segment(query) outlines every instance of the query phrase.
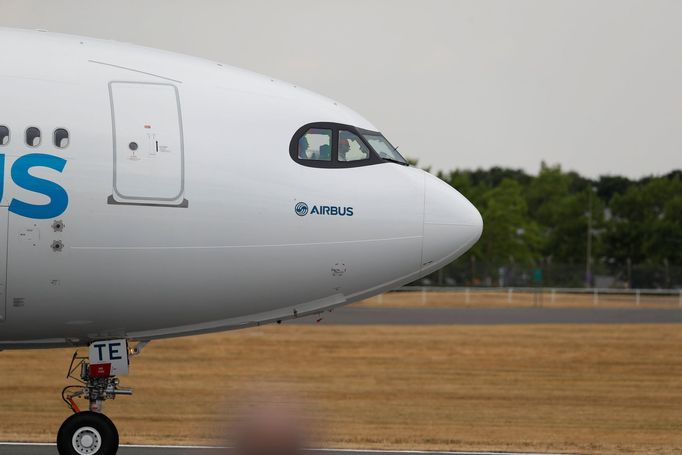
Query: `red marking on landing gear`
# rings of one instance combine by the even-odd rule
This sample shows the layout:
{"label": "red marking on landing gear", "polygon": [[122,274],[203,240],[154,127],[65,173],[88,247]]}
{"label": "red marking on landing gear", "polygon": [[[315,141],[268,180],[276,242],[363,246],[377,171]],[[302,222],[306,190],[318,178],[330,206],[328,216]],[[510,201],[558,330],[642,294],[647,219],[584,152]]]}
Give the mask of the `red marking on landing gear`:
{"label": "red marking on landing gear", "polygon": [[100,364],[89,364],[89,376],[92,378],[96,378],[109,377],[111,372],[111,363],[104,363]]}

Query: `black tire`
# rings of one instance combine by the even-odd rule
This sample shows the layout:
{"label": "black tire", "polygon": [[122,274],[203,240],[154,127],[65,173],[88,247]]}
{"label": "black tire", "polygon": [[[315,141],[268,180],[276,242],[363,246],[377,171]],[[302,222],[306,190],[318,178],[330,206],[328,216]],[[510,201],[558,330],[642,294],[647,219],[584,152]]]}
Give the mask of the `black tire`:
{"label": "black tire", "polygon": [[103,414],[88,411],[75,414],[66,419],[60,428],[57,437],[57,447],[60,455],[115,455],[119,445],[119,437],[117,429],[111,420]]}

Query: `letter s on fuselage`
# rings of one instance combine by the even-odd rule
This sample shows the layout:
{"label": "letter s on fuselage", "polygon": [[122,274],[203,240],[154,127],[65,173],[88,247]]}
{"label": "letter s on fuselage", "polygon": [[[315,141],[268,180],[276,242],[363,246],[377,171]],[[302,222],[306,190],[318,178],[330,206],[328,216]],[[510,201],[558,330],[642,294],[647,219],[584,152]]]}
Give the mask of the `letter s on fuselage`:
{"label": "letter s on fuselage", "polygon": [[[0,29],[0,50],[4,60],[0,74],[0,125],[9,128],[11,138],[0,146],[5,177],[0,215],[0,241],[0,276],[6,291],[0,300],[0,348],[78,345],[105,338],[151,339],[236,328],[318,312],[393,289],[436,270],[465,252],[480,236],[482,225],[478,211],[458,192],[421,170],[388,162],[345,168],[310,168],[292,160],[288,148],[296,131],[307,123],[330,122],[376,131],[367,120],[338,103],[281,81],[207,61],[136,46],[56,34]],[[27,127],[39,128],[43,136],[38,146],[27,146],[24,135]],[[55,130],[69,130],[68,147],[56,147]]]}
{"label": "letter s on fuselage", "polygon": [[[60,216],[66,210],[68,203],[68,194],[58,183],[31,175],[30,170],[37,167],[49,168],[61,173],[66,165],[66,160],[55,155],[31,153],[22,156],[13,163],[11,170],[11,179],[14,184],[23,189],[46,196],[50,201],[46,204],[39,205],[24,202],[12,197],[8,211],[27,218],[38,219],[47,219]],[[4,176],[5,155],[0,153],[0,166]],[[0,200],[4,194],[4,179],[0,184]]]}

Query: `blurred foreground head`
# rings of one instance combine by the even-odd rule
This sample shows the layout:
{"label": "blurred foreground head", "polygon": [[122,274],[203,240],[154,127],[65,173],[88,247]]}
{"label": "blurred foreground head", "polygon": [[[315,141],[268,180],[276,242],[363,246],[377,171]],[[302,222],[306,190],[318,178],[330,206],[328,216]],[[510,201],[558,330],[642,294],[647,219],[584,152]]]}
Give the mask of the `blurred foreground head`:
{"label": "blurred foreground head", "polygon": [[234,425],[231,444],[234,448],[233,453],[237,455],[301,455],[305,443],[304,430],[299,416],[293,410],[285,408],[265,405],[249,411]]}

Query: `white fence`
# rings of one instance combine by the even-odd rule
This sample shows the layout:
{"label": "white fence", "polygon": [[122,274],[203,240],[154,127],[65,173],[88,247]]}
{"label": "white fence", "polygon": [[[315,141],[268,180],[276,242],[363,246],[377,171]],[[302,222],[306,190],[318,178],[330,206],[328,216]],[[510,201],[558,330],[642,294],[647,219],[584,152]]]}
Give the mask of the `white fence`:
{"label": "white fence", "polygon": [[540,306],[557,304],[559,300],[573,297],[582,301],[589,298],[594,306],[615,301],[631,303],[636,306],[664,302],[668,305],[675,304],[682,308],[682,289],[623,289],[601,288],[560,288],[526,287],[447,287],[422,286],[406,286],[394,292],[420,293],[421,303],[426,305],[433,293],[457,293],[465,304],[474,304],[477,298],[487,294],[504,295],[508,304],[512,305],[521,298],[526,300],[531,296],[534,304]]}

